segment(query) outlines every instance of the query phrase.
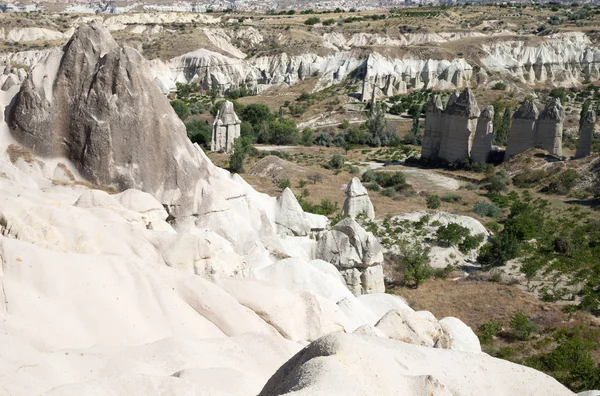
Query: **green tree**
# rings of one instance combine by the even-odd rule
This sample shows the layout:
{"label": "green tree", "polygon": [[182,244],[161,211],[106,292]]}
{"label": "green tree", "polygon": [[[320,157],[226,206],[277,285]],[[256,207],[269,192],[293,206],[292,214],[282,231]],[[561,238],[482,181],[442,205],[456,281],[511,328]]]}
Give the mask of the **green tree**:
{"label": "green tree", "polygon": [[180,119],[183,121],[188,118],[190,114],[190,110],[188,106],[184,101],[179,99],[176,99],[170,102],[170,103],[173,109]]}
{"label": "green tree", "polygon": [[201,145],[208,146],[211,141],[211,129],[206,121],[198,120],[195,120],[185,123],[188,138],[194,143]]}
{"label": "green tree", "polygon": [[397,271],[403,274],[404,280],[406,283],[411,282],[415,288],[418,288],[423,282],[431,276],[432,272],[429,262],[430,248],[419,242],[414,241],[410,243],[405,239],[400,239],[397,244],[397,248],[398,254],[395,261],[394,266]]}
{"label": "green tree", "polygon": [[437,209],[439,208],[441,204],[441,200],[440,197],[434,194],[430,194],[432,195],[428,195],[426,199],[427,207],[427,208],[432,209]]}
{"label": "green tree", "polygon": [[334,154],[333,154],[328,162],[328,165],[330,169],[340,169],[344,166],[345,162],[345,158],[342,154],[336,153]]}
{"label": "green tree", "polygon": [[538,330],[536,326],[530,322],[526,315],[521,312],[517,312],[511,319],[510,324],[511,331],[511,335],[515,338],[522,341],[528,340],[530,338],[531,334]]}
{"label": "green tree", "polygon": [[314,130],[310,128],[305,128],[302,132],[301,140],[301,144],[305,146],[312,146],[314,142]]}
{"label": "green tree", "polygon": [[218,82],[214,79],[212,79],[210,88],[209,92],[209,96],[210,96],[212,102],[214,103],[220,92],[220,88]]}
{"label": "green tree", "polygon": [[381,106],[376,105],[368,118],[365,123],[366,127],[373,137],[379,137],[384,134],[386,126],[385,113],[381,107]]}
{"label": "green tree", "polygon": [[267,106],[263,104],[250,104],[243,109],[239,114],[242,120],[248,122],[254,126],[260,125],[262,123],[271,121],[274,117]]}
{"label": "green tree", "polygon": [[246,157],[252,149],[252,144],[246,138],[240,137],[234,140],[233,152],[230,156],[230,161],[229,170],[234,173],[244,173],[244,162]]}

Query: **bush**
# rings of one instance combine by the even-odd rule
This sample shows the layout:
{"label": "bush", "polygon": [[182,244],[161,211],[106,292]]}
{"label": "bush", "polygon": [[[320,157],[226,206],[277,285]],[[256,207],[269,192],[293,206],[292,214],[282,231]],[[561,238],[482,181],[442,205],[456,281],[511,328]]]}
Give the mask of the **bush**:
{"label": "bush", "polygon": [[477,261],[484,266],[499,266],[504,265],[507,261],[518,257],[520,252],[519,241],[515,235],[508,233],[502,232],[492,238],[490,242],[487,243],[480,249]]}
{"label": "bush", "polygon": [[300,143],[305,146],[312,146],[314,142],[314,131],[310,128],[305,128],[302,132]]}
{"label": "bush", "polygon": [[494,90],[502,90],[502,91],[506,90],[507,86],[505,83],[501,82],[497,82],[492,88]]}
{"label": "bush", "polygon": [[432,269],[429,265],[429,260],[430,248],[421,243],[414,241],[411,243],[404,239],[400,239],[397,244],[398,252],[394,265],[395,269],[403,274],[404,280],[406,282],[412,282],[414,287],[417,288],[422,284],[422,282],[430,277],[432,273]]}
{"label": "bush", "polygon": [[493,338],[498,335],[498,334],[502,329],[502,323],[495,321],[490,321],[483,324],[479,327],[479,334],[478,336],[481,344],[490,344],[493,342]]}
{"label": "bush", "polygon": [[184,120],[188,118],[190,114],[190,110],[188,106],[183,100],[177,99],[170,102],[170,103],[173,109],[180,119],[184,121]]}
{"label": "bush", "polygon": [[525,172],[521,173],[514,176],[512,180],[514,185],[520,188],[531,188],[539,184],[542,180],[548,176],[548,172],[545,170],[528,170]]}
{"label": "bush", "polygon": [[328,133],[322,132],[320,134],[315,137],[314,142],[316,145],[321,146],[329,146],[331,142],[331,137]]}
{"label": "bush", "polygon": [[459,249],[463,254],[467,254],[474,250],[478,248],[484,240],[484,234],[479,234],[477,235],[469,235],[465,236],[461,243],[458,245]]}
{"label": "bush", "polygon": [[233,150],[233,152],[230,156],[230,161],[229,170],[233,173],[244,173],[244,161],[247,155],[253,148],[251,143],[246,139],[241,137],[236,139],[235,140]]}
{"label": "bush", "polygon": [[323,176],[319,173],[313,173],[307,176],[308,180],[315,184],[318,182],[320,182],[323,180]]}
{"label": "bush", "polygon": [[564,195],[568,194],[571,190],[578,182],[580,178],[576,170],[572,169],[568,169],[555,176],[554,178],[544,190],[544,192],[555,194]]}
{"label": "bush", "polygon": [[331,157],[328,162],[328,168],[331,169],[342,169],[345,163],[345,158],[342,154],[336,153],[331,156]]}
{"label": "bush", "polygon": [[190,109],[190,113],[193,115],[204,113],[205,109],[204,105],[200,102],[196,102],[192,104],[191,105],[189,109]]}
{"label": "bush", "polygon": [[211,139],[211,130],[209,126],[206,121],[196,120],[191,121],[185,124],[186,129],[188,138],[194,143],[206,146],[210,145]]}
{"label": "bush", "polygon": [[320,18],[316,17],[312,17],[305,20],[304,24],[310,26],[314,25],[320,22]]}
{"label": "bush", "polygon": [[380,186],[375,182],[371,182],[365,185],[368,190],[376,191],[376,192],[380,191]]}
{"label": "bush", "polygon": [[427,208],[432,209],[437,209],[440,207],[441,203],[439,196],[432,194],[433,195],[428,195],[426,199],[427,204]]}
{"label": "bush", "polygon": [[530,338],[531,334],[537,331],[537,327],[529,321],[526,315],[521,312],[517,312],[511,319],[510,323],[511,333],[511,337],[512,337],[518,340],[525,341]]}
{"label": "bush", "polygon": [[487,184],[483,187],[490,193],[498,193],[504,191],[509,183],[510,179],[506,171],[502,170],[486,178],[486,182]]}
{"label": "bush", "polygon": [[254,126],[260,125],[262,123],[271,121],[274,117],[267,106],[263,104],[250,104],[244,108],[241,112],[236,111],[240,116],[241,120],[248,122]]}
{"label": "bush", "polygon": [[500,208],[497,207],[494,203],[490,203],[482,201],[476,203],[473,207],[473,212],[477,214],[481,217],[489,217],[494,219],[498,219],[502,213]]}
{"label": "bush", "polygon": [[362,182],[375,182],[377,179],[377,177],[375,173],[370,169],[363,173],[363,174],[361,178]]}
{"label": "bush", "polygon": [[462,226],[456,223],[451,222],[446,225],[439,227],[436,232],[436,238],[439,244],[447,246],[456,246],[460,244],[466,237],[470,236],[470,232],[468,228]]}
{"label": "bush", "polygon": [[441,197],[441,201],[451,203],[457,203],[461,201],[462,199],[463,198],[459,195],[454,193],[448,193]]}
{"label": "bush", "polygon": [[333,19],[326,19],[328,20],[324,20],[323,23],[324,26],[330,26],[334,24],[335,22],[335,20]]}
{"label": "bush", "polygon": [[291,187],[291,183],[289,179],[285,178],[287,179],[282,179],[278,181],[278,188],[281,190],[285,190],[283,189],[287,188]]}

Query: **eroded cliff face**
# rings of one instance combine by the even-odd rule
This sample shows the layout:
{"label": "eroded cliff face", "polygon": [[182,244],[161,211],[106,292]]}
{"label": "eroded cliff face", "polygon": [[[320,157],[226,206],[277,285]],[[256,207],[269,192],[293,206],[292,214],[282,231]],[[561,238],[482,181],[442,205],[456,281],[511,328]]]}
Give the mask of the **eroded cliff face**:
{"label": "eroded cliff face", "polygon": [[[272,55],[250,56],[230,42],[241,42],[245,49],[259,48],[267,34],[252,27],[236,31],[220,28],[204,27],[197,33],[206,36],[207,46],[165,61],[157,59],[150,63],[151,73],[164,93],[174,88],[176,82],[187,83],[198,80],[205,89],[215,84],[224,92],[244,85],[257,94],[273,86],[291,86],[309,77],[317,77],[316,90],[341,82],[350,77],[364,81],[358,93],[364,101],[370,100],[374,93],[376,97],[402,94],[412,89],[454,90],[469,86],[488,86],[500,79],[531,85],[542,83],[566,87],[600,79],[600,51],[585,34],[578,32],[560,33],[545,37],[531,36],[520,36],[507,32],[487,36],[479,32],[424,33],[389,36],[382,34],[360,33],[345,36],[341,33],[325,33],[320,39],[322,43],[307,47],[288,47],[289,51],[279,51]],[[26,51],[0,56],[0,63],[6,65],[15,64],[32,67],[43,58],[44,51]],[[470,44],[478,55],[462,58],[446,47],[463,39],[470,39]],[[129,33],[136,34],[138,26],[120,25],[111,19],[103,22],[112,30],[128,29]],[[289,38],[282,36],[277,38],[284,49],[289,45]]]}
{"label": "eroded cliff face", "polygon": [[573,86],[585,81],[594,81],[600,78],[600,52],[583,33],[560,33],[545,38],[525,36],[521,38],[497,37],[493,45],[482,39],[473,43],[482,55],[477,59],[465,59],[461,57],[449,57],[442,51],[432,57],[419,57],[407,52],[403,55],[393,55],[394,48],[418,45],[439,46],[450,41],[460,40],[464,35],[426,35],[392,38],[379,35],[362,34],[345,37],[341,33],[324,34],[323,46],[330,49],[335,48],[336,52],[330,55],[319,55],[309,52],[298,55],[281,54],[243,59],[206,50],[201,50],[182,55],[167,62],[155,61],[153,71],[166,89],[174,87],[175,82],[187,82],[198,80],[206,87],[216,82],[224,92],[230,88],[245,85],[257,93],[275,85],[293,85],[308,77],[318,77],[316,89],[322,88],[351,77],[362,79],[361,100],[368,101],[373,96],[388,96],[405,93],[411,89],[452,90],[474,85],[493,83],[489,75],[531,85],[542,82],[560,86]]}

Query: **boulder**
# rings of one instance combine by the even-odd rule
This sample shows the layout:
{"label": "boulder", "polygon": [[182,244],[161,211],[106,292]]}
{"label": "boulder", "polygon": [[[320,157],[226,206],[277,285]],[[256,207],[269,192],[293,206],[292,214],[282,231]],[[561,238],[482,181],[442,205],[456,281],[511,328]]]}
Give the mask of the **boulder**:
{"label": "boulder", "polygon": [[426,315],[410,310],[392,310],[382,317],[374,327],[389,338],[401,341],[422,346],[447,348],[450,343],[448,338],[443,331],[441,326],[432,315]]}
{"label": "boulder", "polygon": [[368,219],[373,220],[375,217],[375,213],[374,208],[370,200],[366,189],[357,177],[354,177],[346,188],[346,199],[345,199],[341,215],[355,218],[363,213]]}
{"label": "boulder", "polygon": [[492,122],[494,114],[494,108],[490,105],[483,110],[477,122],[477,125],[473,140],[471,151],[471,159],[476,162],[485,163],[487,160],[488,156],[492,149],[493,135],[493,126]]}
{"label": "boulder", "polygon": [[383,273],[381,265],[383,261],[383,255],[380,243],[371,233],[365,231],[353,218],[345,218],[336,224],[332,230],[320,234],[315,254],[317,258],[331,263],[337,267],[343,275],[350,290],[356,295],[370,293],[384,292]]}
{"label": "boulder", "polygon": [[592,138],[593,140],[596,119],[596,115],[594,111],[590,110],[582,120],[579,131],[579,139],[576,153],[575,157],[578,158],[589,156],[591,152]]}
{"label": "boulder", "polygon": [[305,214],[293,193],[289,188],[285,188],[276,200],[275,211],[275,217],[274,221],[276,225],[278,234],[282,234],[298,236],[306,236],[311,230],[310,224]]}
{"label": "boulder", "polygon": [[479,339],[472,329],[460,320],[453,317],[446,317],[438,321],[442,329],[448,339],[447,349],[458,350],[468,352],[481,352],[481,347]]}
{"label": "boulder", "polygon": [[366,335],[336,333],[325,336],[305,347],[280,368],[269,380],[258,396],[291,396],[328,395],[341,396],[384,395],[392,396],[409,395],[463,396],[474,395],[500,396],[517,395],[573,396],[572,392],[551,377],[536,370],[480,353],[473,354],[460,351],[442,350]]}

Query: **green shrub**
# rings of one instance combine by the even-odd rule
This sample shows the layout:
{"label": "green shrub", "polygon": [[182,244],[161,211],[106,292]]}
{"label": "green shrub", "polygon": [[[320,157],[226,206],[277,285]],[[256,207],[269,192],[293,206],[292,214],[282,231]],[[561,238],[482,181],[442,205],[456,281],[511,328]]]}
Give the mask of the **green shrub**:
{"label": "green shrub", "polygon": [[205,109],[204,105],[200,102],[196,102],[190,105],[190,113],[193,115],[204,113]]}
{"label": "green shrub", "polygon": [[505,83],[501,82],[497,82],[492,88],[494,90],[502,90],[502,91],[506,90],[507,86]]}
{"label": "green shrub", "polygon": [[571,190],[579,181],[580,177],[576,170],[572,169],[568,169],[555,176],[549,184],[544,190],[544,192],[555,194],[564,195],[568,194]]}
{"label": "green shrub", "polygon": [[371,182],[367,184],[366,183],[366,188],[370,190],[378,192],[379,190],[380,192],[380,185],[375,182]]}
{"label": "green shrub", "polygon": [[430,248],[419,242],[415,241],[409,243],[408,240],[400,239],[397,244],[398,255],[395,257],[394,268],[403,275],[405,283],[411,282],[416,289],[422,284],[422,282],[430,277],[432,273],[432,269],[429,265],[429,260]]}
{"label": "green shrub", "polygon": [[458,246],[465,238],[470,236],[470,232],[468,228],[462,226],[456,223],[451,222],[444,226],[439,227],[436,232],[436,238],[438,243],[442,245],[448,246]]}
{"label": "green shrub", "polygon": [[493,338],[497,336],[502,329],[502,323],[495,321],[490,321],[481,325],[478,330],[479,334],[478,336],[481,344],[490,344],[493,342]]}
{"label": "green shrub", "polygon": [[480,246],[484,239],[484,234],[479,234],[477,235],[469,235],[465,236],[461,243],[458,245],[459,249],[463,254],[467,254],[476,249]]}
{"label": "green shrub", "polygon": [[201,145],[208,146],[211,141],[211,129],[208,124],[204,121],[198,120],[194,120],[186,123],[185,124],[188,138],[194,143]]}
{"label": "green shrub", "polygon": [[170,102],[170,103],[173,109],[180,119],[184,121],[184,120],[188,118],[190,114],[190,110],[188,106],[183,100],[177,99]]}
{"label": "green shrub", "polygon": [[514,185],[521,188],[531,188],[539,184],[542,180],[548,176],[548,172],[545,170],[528,170],[528,171],[515,175],[512,180]]}
{"label": "green shrub", "polygon": [[314,25],[320,22],[320,18],[316,17],[312,17],[305,20],[304,24],[310,26]]}
{"label": "green shrub", "polygon": [[448,193],[441,197],[441,201],[451,203],[457,203],[461,201],[462,199],[463,198],[459,195],[454,193]]}
{"label": "green shrub", "polygon": [[342,154],[336,153],[330,157],[330,158],[328,162],[328,168],[331,169],[342,169],[345,163],[345,158]]}
{"label": "green shrub", "polygon": [[440,207],[441,203],[439,196],[435,195],[431,194],[433,195],[428,195],[426,199],[427,204],[427,208],[432,209],[437,209]]}
{"label": "green shrub", "polygon": [[511,319],[510,323],[511,335],[515,339],[523,341],[528,340],[533,333],[537,331],[537,326],[530,322],[526,315],[521,312],[517,312]]}
{"label": "green shrub", "polygon": [[285,190],[283,189],[287,188],[291,187],[291,183],[289,179],[285,178],[278,181],[278,188],[281,190]]}
{"label": "green shrub", "polygon": [[494,219],[498,219],[502,213],[501,209],[497,207],[494,203],[484,202],[486,201],[482,201],[476,203],[473,207],[473,212],[477,214],[481,217],[489,217]]}

